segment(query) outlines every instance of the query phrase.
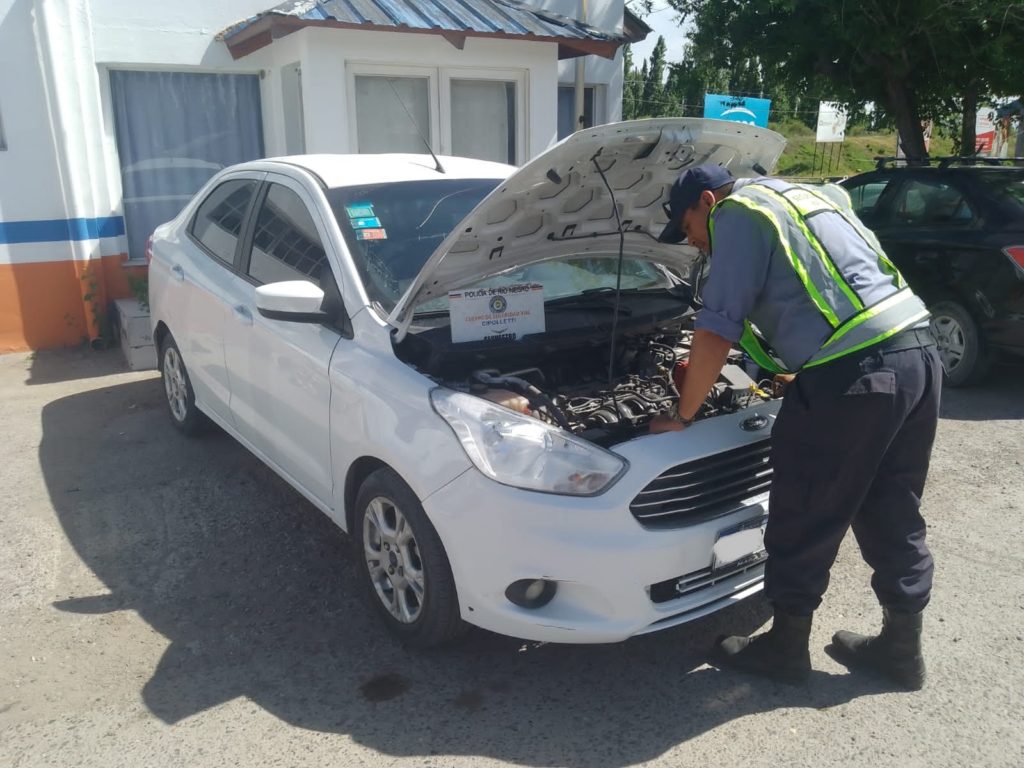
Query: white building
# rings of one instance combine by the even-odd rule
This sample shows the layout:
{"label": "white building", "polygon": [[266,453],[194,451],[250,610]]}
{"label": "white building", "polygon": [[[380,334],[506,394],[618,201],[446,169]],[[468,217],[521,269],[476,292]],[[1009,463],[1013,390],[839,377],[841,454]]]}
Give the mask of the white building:
{"label": "white building", "polygon": [[109,299],[130,295],[129,276],[145,271],[145,239],[157,223],[169,219],[216,168],[257,157],[298,153],[422,151],[424,138],[438,154],[459,154],[521,164],[573,130],[574,57],[585,56],[586,118],[595,124],[620,119],[622,80],[621,44],[650,30],[624,10],[623,0],[589,0],[588,25],[570,17],[579,12],[578,0],[546,0],[542,8],[508,0],[293,0],[268,9],[265,0],[181,0],[173,4],[115,0],[0,0],[0,351],[71,344],[100,335]]}

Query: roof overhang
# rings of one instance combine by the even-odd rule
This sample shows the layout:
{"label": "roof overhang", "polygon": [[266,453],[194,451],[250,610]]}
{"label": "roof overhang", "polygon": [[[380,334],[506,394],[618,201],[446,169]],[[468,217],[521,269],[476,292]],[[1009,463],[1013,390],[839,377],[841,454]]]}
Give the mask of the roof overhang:
{"label": "roof overhang", "polygon": [[[567,59],[587,55],[613,59],[619,47],[629,40],[623,33],[599,30],[582,22],[508,0],[489,0],[497,6],[502,6],[501,19],[508,29],[494,28],[502,26],[488,20],[492,29],[475,29],[464,23],[443,26],[426,19],[421,27],[388,18],[337,18],[328,11],[329,7],[317,8],[319,3],[285,3],[224,29],[217,37],[226,44],[232,57],[237,60],[267,46],[275,40],[305,28],[328,28],[366,31],[428,34],[442,37],[461,51],[468,37],[553,43],[558,45],[558,59]],[[534,17],[533,28],[553,32],[548,34],[534,32],[530,27],[511,22],[509,11]],[[553,34],[557,30],[564,30],[566,34]],[[308,13],[315,8],[318,12]]]}

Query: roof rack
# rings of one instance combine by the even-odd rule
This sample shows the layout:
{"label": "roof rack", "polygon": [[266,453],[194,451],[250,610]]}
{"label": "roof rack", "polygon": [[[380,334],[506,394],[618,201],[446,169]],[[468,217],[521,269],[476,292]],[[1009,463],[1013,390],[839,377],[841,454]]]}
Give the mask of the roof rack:
{"label": "roof rack", "polygon": [[[1007,163],[1011,163],[1024,165],[1024,157],[1015,157],[1001,158],[981,156],[962,156],[931,157],[914,163],[915,166],[936,166],[941,169],[949,168],[953,165],[985,165],[996,166]],[[906,157],[889,157],[875,156],[876,170],[882,170],[888,167],[907,166],[909,163]]]}

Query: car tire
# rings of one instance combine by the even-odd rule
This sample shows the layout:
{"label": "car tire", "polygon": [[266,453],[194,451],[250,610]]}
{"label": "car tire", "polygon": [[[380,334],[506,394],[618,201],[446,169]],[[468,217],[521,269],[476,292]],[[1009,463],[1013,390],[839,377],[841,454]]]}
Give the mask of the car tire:
{"label": "car tire", "polygon": [[943,300],[930,307],[932,334],[935,338],[945,374],[945,382],[952,387],[968,386],[980,382],[988,374],[992,362],[990,353],[986,348],[977,323],[967,309],[955,301]]}
{"label": "car tire", "polygon": [[195,436],[201,433],[207,425],[206,417],[196,406],[194,392],[188,372],[178,347],[172,335],[167,333],[160,346],[159,367],[169,414],[173,425],[182,433],[189,436]]}
{"label": "car tire", "polygon": [[390,468],[381,468],[368,475],[357,495],[352,539],[358,576],[367,597],[390,630],[409,646],[427,648],[446,644],[464,634],[469,627],[461,618],[457,593],[449,562],[441,541],[413,490]]}

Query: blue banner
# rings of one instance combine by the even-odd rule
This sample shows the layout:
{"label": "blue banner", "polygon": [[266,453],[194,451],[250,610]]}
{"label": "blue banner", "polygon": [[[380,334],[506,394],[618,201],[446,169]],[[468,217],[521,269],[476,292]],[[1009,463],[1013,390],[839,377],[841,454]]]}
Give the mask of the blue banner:
{"label": "blue banner", "polygon": [[763,127],[767,127],[771,101],[770,99],[755,98],[713,94],[705,94],[704,117],[737,122]]}

